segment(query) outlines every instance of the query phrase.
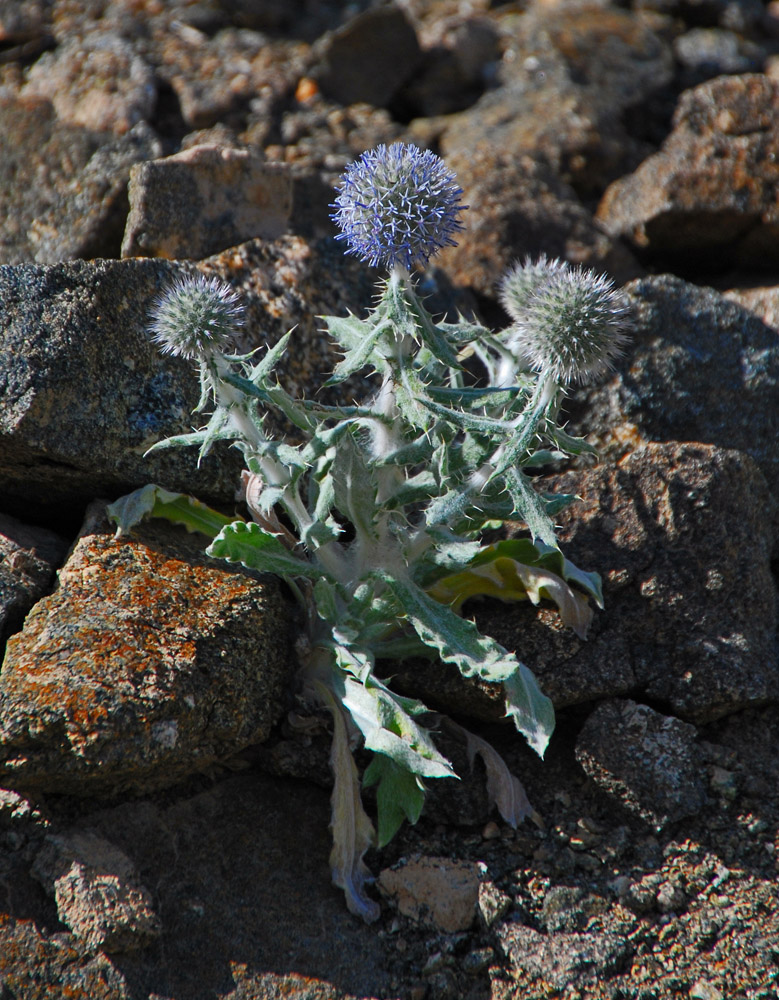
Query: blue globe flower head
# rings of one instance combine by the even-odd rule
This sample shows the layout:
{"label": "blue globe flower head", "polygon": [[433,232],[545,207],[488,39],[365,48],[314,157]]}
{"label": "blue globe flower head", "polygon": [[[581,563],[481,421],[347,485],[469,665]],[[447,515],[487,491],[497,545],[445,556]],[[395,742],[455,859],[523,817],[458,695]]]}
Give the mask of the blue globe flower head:
{"label": "blue globe flower head", "polygon": [[336,238],[348,242],[347,252],[358,256],[373,266],[384,264],[391,268],[399,264],[409,270],[416,264],[424,264],[444,247],[457,245],[451,234],[463,229],[458,215],[466,206],[461,204],[462,191],[454,175],[436,154],[399,141],[388,146],[382,145],[365,153],[349,166],[336,190],[340,193],[331,207],[336,209],[332,217],[342,231]]}

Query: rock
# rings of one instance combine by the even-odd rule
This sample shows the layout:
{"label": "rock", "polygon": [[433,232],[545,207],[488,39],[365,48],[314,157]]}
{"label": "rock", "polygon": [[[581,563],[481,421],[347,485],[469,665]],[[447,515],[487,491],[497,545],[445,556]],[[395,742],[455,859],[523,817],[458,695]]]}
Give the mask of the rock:
{"label": "rock", "polygon": [[69,258],[117,255],[127,211],[126,190],[131,164],[160,154],[159,142],[149,127],[142,122],[121,137],[59,122],[50,103],[40,99],[19,100],[2,96],[0,90],[0,130],[7,140],[0,164],[0,215],[5,221],[0,230],[0,263],[18,263],[34,259],[46,264]]}
{"label": "rock", "polygon": [[678,16],[685,8],[691,14],[693,23],[710,24],[745,33],[758,30],[765,25],[766,15],[765,8],[761,0],[694,0],[688,8],[683,0],[640,0],[641,7],[651,11]]}
{"label": "rock", "polygon": [[74,831],[70,836],[49,836],[34,862],[32,871],[50,895],[54,896],[60,921],[71,929],[89,951],[124,952],[144,947],[161,933],[161,925],[148,890],[143,887],[129,858],[107,840],[89,831]]}
{"label": "rock", "polygon": [[212,35],[162,13],[168,24],[155,30],[148,56],[158,75],[172,89],[178,104],[177,110],[185,130],[208,128],[221,121],[236,117],[252,102],[258,102],[269,111],[277,101],[289,98],[305,68],[308,47],[295,40],[278,39],[271,44],[267,36],[255,30],[228,26]]}
{"label": "rock", "polygon": [[493,882],[484,881],[479,884],[478,902],[479,915],[484,926],[488,929],[504,918],[512,904],[511,897],[499,889]]}
{"label": "rock", "polygon": [[500,35],[497,25],[489,17],[472,15],[461,17],[454,16],[438,23],[436,33],[428,32],[425,39],[423,63],[406,86],[399,93],[397,99],[401,106],[411,108],[411,117],[431,117],[461,111],[476,102],[494,76],[500,59]]}
{"label": "rock", "polygon": [[506,151],[503,147],[484,144],[466,152],[457,151],[447,157],[447,166],[454,170],[469,208],[464,214],[465,230],[457,235],[457,246],[445,249],[439,257],[441,266],[457,283],[466,285],[487,298],[495,298],[497,285],[510,266],[523,257],[537,258],[543,253],[612,274],[619,280],[627,280],[641,273],[641,268],[626,249],[614,241],[597,225],[572,188],[560,180],[542,159],[534,155]]}
{"label": "rock", "polygon": [[[576,390],[569,408],[572,433],[592,435],[603,457],[612,462],[642,441],[695,441],[750,454],[760,468],[774,497],[779,494],[779,452],[774,445],[779,436],[779,338],[752,314],[709,288],[699,287],[667,274],[631,282],[626,288],[634,321],[634,332],[614,376],[600,384]],[[770,517],[771,501],[766,502],[766,514]]]}
{"label": "rock", "polygon": [[719,77],[683,94],[673,118],[673,129],[659,152],[646,159],[633,174],[616,180],[604,194],[596,216],[610,235],[627,239],[642,256],[702,270],[707,264],[721,270],[733,265],[767,269],[779,262],[779,208],[776,197],[779,169],[779,82],[758,74]]}
{"label": "rock", "polygon": [[[575,471],[544,480],[547,489],[583,498],[560,514],[562,548],[578,567],[599,572],[604,580],[605,611],[596,613],[587,642],[562,627],[555,610],[522,604],[476,603],[469,605],[481,630],[517,654],[536,674],[542,688],[558,707],[631,693],[669,705],[672,712],[698,724],[770,699],[779,679],[774,641],[778,613],[770,565],[776,534],[770,518],[771,500],[762,475],[747,455],[698,444],[646,444],[615,465]],[[393,669],[395,684],[434,707],[492,721],[504,715],[499,687],[462,679],[456,669],[415,660]]]}
{"label": "rock", "polygon": [[723,293],[724,297],[738,304],[756,316],[767,326],[773,328],[779,336],[779,286],[758,284],[747,287],[741,287],[729,289]]}
{"label": "rock", "polygon": [[106,955],[82,956],[75,940],[65,935],[49,935],[40,931],[32,920],[15,920],[6,914],[0,914],[0,989],[10,997],[22,996],[35,1000],[50,995],[68,996],[74,1000],[127,1000],[126,980]]}
{"label": "rock", "polygon": [[241,468],[240,456],[221,446],[197,468],[197,456],[189,449],[174,449],[143,457],[148,446],[166,436],[191,430],[199,389],[188,362],[160,355],[146,330],[151,304],[169,282],[190,270],[163,262],[130,260],[70,263],[49,267],[28,264],[0,270],[0,380],[5,386],[4,404],[0,412],[0,470],[7,513],[38,518],[54,512],[57,520],[80,517],[86,504],[96,495],[114,497],[152,481],[175,490],[197,493],[201,498],[232,503]]}
{"label": "rock", "polygon": [[422,61],[422,53],[413,27],[399,5],[390,3],[376,6],[355,15],[340,28],[322,38],[316,48],[317,63],[311,74],[317,81],[324,94],[345,105],[363,102],[379,107],[386,106],[400,86],[407,81]]}
{"label": "rock", "polygon": [[706,801],[703,756],[695,741],[697,733],[695,727],[632,701],[614,699],[601,703],[589,717],[579,735],[576,746],[576,758],[590,778],[602,789],[615,798],[626,808],[659,830],[669,823],[699,813]]}
{"label": "rock", "polygon": [[544,927],[548,933],[572,932],[583,931],[591,917],[604,912],[607,908],[606,900],[601,897],[577,887],[561,886],[552,886],[545,895],[542,904],[541,919]]}
{"label": "rock", "polygon": [[[82,943],[58,923],[53,907],[30,920],[14,920],[0,907],[0,973],[14,997],[35,1000],[58,997],[70,989],[75,1000],[125,1000],[134,995],[180,999],[221,996],[228,1000],[345,1000],[394,996],[389,969],[394,956],[392,943],[348,914],[342,895],[330,885],[329,867],[328,794],[303,782],[282,782],[253,773],[167,792],[153,798],[128,800],[91,812],[78,826],[123,852],[154,893],[156,909],[163,921],[163,935],[143,949],[110,957],[86,953]],[[70,837],[73,827],[69,823],[56,834]]]}
{"label": "rock", "polygon": [[415,921],[447,933],[467,930],[475,919],[479,902],[479,870],[475,863],[465,861],[423,856],[404,862],[391,869],[385,869],[379,874],[378,885],[382,892],[394,899],[400,912]]}
{"label": "rock", "polygon": [[66,38],[54,52],[45,53],[31,67],[20,96],[42,98],[51,101],[60,121],[92,130],[124,134],[141,121],[149,121],[158,98],[153,69],[137,54],[134,47],[121,36],[97,30],[83,37]]}
{"label": "rock", "polygon": [[766,59],[766,52],[754,44],[744,40],[736,32],[725,29],[698,27],[681,34],[674,40],[673,47],[674,56],[682,69],[683,89],[688,89],[714,77],[727,74],[738,74],[760,72]]}
{"label": "rock", "polygon": [[581,195],[603,191],[604,183],[619,176],[642,158],[642,146],[630,137],[621,122],[622,112],[647,100],[651,93],[671,81],[672,55],[665,43],[650,29],[639,14],[598,4],[558,4],[551,18],[545,4],[534,5],[518,19],[516,30],[506,37],[498,87],[485,93],[472,107],[448,119],[440,142],[444,155],[473,156],[476,149],[489,158],[489,150],[517,159],[525,153],[539,156]]}
{"label": "rock", "polygon": [[144,123],[139,123],[128,132],[103,144],[90,158],[83,170],[64,192],[62,202],[48,208],[31,222],[28,236],[36,261],[44,264],[77,258],[118,257],[127,211],[127,184],[133,166],[160,153],[160,143],[152,129]]}
{"label": "rock", "polygon": [[131,172],[128,194],[130,210],[122,246],[122,256],[158,256],[173,259],[200,259],[255,237],[271,240],[287,231],[292,204],[292,178],[282,165],[269,164],[260,156],[247,150],[199,144],[172,156],[137,165]]}
{"label": "rock", "polygon": [[55,571],[64,559],[69,544],[67,540],[54,532],[44,528],[28,526],[13,518],[0,514],[0,643],[12,632],[19,628],[25,616],[37,600],[45,594],[52,583]]}
{"label": "rock", "polygon": [[563,933],[546,936],[527,926],[505,923],[498,929],[498,939],[503,951],[513,966],[535,978],[542,978],[555,990],[563,990],[572,984],[581,985],[606,979],[618,972],[631,953],[634,945],[615,934],[595,934]]}
{"label": "rock", "polygon": [[114,794],[123,789],[141,790],[169,785],[194,772],[201,771],[266,737],[281,714],[292,665],[287,643],[289,614],[275,581],[260,582],[248,571],[218,564],[204,555],[202,538],[154,521],[119,540],[97,507],[59,576],[56,592],[38,602],[19,633],[10,638],[0,678],[0,778],[6,786],[77,795]]}
{"label": "rock", "polygon": [[16,0],[0,0],[0,41],[5,45],[20,44],[45,35],[48,27],[49,0],[28,0],[24,5],[20,5]]}

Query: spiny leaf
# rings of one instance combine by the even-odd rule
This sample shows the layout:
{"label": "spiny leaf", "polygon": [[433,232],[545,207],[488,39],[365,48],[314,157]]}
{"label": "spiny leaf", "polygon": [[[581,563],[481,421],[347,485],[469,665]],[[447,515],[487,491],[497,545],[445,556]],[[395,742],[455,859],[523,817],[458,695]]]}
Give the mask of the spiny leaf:
{"label": "spiny leaf", "polygon": [[551,700],[542,693],[532,672],[524,664],[518,663],[519,669],[503,684],[506,697],[506,715],[512,718],[516,727],[525,737],[532,748],[543,758],[544,754],[555,725],[555,713]]}
{"label": "spiny leaf", "polygon": [[227,526],[232,525],[236,519],[219,513],[197,499],[186,494],[171,492],[154,484],[150,484],[122,497],[107,507],[107,514],[117,525],[117,535],[127,534],[136,524],[149,517],[162,518],[186,527],[188,531],[200,533],[212,538]]}
{"label": "spiny leaf", "polygon": [[424,804],[425,790],[420,778],[397,764],[389,757],[381,753],[375,753],[363,776],[363,786],[367,788],[377,783],[376,790],[378,830],[377,847],[382,848],[392,840],[406,818],[413,826],[418,820]]}
{"label": "spiny leaf", "polygon": [[507,713],[512,717],[517,728],[539,754],[543,754],[554,727],[554,712],[550,700],[543,695],[529,670],[494,640],[480,634],[474,623],[460,618],[448,608],[440,604],[410,581],[377,570],[376,575],[383,579],[398,601],[398,611],[405,615],[423,641],[437,650],[443,660],[454,663],[465,677],[475,676],[492,683],[503,682],[506,695]]}
{"label": "spiny leaf", "polygon": [[304,577],[316,580],[326,575],[322,568],[293,554],[276,535],[272,534],[256,523],[234,522],[223,528],[206,551],[208,555],[240,563],[248,568],[281,576]]}

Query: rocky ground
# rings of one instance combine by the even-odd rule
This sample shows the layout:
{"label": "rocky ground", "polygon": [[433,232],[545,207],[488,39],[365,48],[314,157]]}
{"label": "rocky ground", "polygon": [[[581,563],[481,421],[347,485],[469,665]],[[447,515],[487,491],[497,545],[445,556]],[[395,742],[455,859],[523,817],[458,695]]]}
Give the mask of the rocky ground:
{"label": "rocky ground", "polygon": [[[0,998],[11,1000],[330,1000],[341,999],[771,1000],[779,996],[779,726],[776,575],[779,517],[779,11],[757,0],[541,0],[510,5],[477,0],[405,0],[397,5],[299,0],[0,0],[0,641]],[[206,560],[195,537],[156,524],[116,541],[103,504],[152,480],[231,510],[240,462],[224,449],[197,469],[188,451],[142,455],[152,441],[187,428],[198,395],[186,363],[158,356],[146,332],[149,303],[172,276],[197,270],[226,278],[245,298],[249,314],[243,351],[297,329],[282,375],[291,391],[312,393],[336,360],[317,316],[364,310],[377,275],[334,245],[328,207],[343,167],[364,149],[402,138],[445,156],[465,191],[467,229],[421,281],[435,310],[475,310],[487,323],[503,323],[494,288],[507,264],[543,252],[604,271],[626,287],[635,333],[615,372],[569,398],[570,427],[596,444],[602,459],[554,472],[554,488],[582,498],[562,515],[562,544],[578,565],[602,573],[606,603],[584,641],[563,629],[553,609],[485,602],[469,608],[481,627],[531,665],[558,710],[558,726],[543,763],[500,718],[500,704],[437,665],[404,664],[396,681],[493,743],[524,784],[537,816],[514,831],[489,811],[481,757],[472,765],[452,732],[441,737],[464,780],[436,782],[421,821],[368,858],[383,913],[370,928],[352,917],[329,879],[328,725],[301,712],[293,697],[295,615],[280,585]],[[353,378],[335,398],[350,399],[366,387]]]}

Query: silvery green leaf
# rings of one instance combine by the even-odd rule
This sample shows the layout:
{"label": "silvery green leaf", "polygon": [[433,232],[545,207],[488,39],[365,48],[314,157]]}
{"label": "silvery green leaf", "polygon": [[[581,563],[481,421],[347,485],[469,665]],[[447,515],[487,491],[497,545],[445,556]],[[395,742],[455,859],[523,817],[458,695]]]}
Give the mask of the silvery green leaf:
{"label": "silvery green leaf", "polygon": [[363,776],[363,786],[367,788],[376,784],[377,816],[377,847],[382,848],[391,841],[406,818],[413,826],[418,820],[424,804],[425,790],[419,777],[400,766],[390,757],[380,753],[375,753]]}
{"label": "silvery green leaf", "polygon": [[532,748],[543,758],[544,754],[555,725],[554,708],[550,699],[542,693],[532,672],[524,664],[518,663],[519,667],[504,684],[506,699],[506,714],[512,718],[516,727],[525,737]]}
{"label": "silvery green leaf", "polygon": [[150,517],[161,518],[186,527],[188,531],[200,533],[212,538],[225,528],[235,523],[245,523],[222,514],[193,497],[186,494],[172,492],[154,484],[150,484],[120,498],[106,508],[108,516],[117,524],[117,535],[125,534],[143,520]]}
{"label": "silvery green leaf", "polygon": [[437,324],[439,330],[452,342],[459,343],[481,342],[486,336],[493,336],[488,329],[473,321],[461,316],[457,323],[441,322]]}
{"label": "silvery green leaf", "polygon": [[564,452],[556,450],[544,449],[540,449],[531,453],[522,463],[525,468],[529,467],[532,468],[545,465],[563,460],[568,457]]}
{"label": "silvery green leaf", "polygon": [[322,317],[330,334],[336,342],[348,351],[361,345],[370,335],[374,328],[374,324],[359,319],[351,314],[345,317],[329,316]]}
{"label": "silvery green leaf", "polygon": [[502,439],[508,436],[511,432],[511,427],[505,421],[459,410],[453,410],[422,396],[419,401],[437,416],[459,428],[474,433],[496,437]]}
{"label": "silvery green leaf", "polygon": [[386,500],[383,505],[385,510],[393,510],[406,507],[429,499],[438,493],[438,485],[434,476],[427,470],[423,470],[402,483]]}
{"label": "silvery green leaf", "polygon": [[544,492],[540,494],[544,504],[546,512],[550,518],[555,516],[562,511],[580,499],[576,494],[553,494]]}
{"label": "silvery green leaf", "polygon": [[222,374],[222,379],[229,384],[240,391],[246,396],[259,401],[266,405],[270,402],[269,395],[266,388],[257,385],[247,378],[232,372],[227,372]]}
{"label": "silvery green leaf", "polygon": [[383,456],[377,464],[381,465],[415,465],[429,460],[434,448],[433,442],[428,434],[423,434],[411,442],[402,445],[393,451]]}
{"label": "silvery green leaf", "polygon": [[445,606],[437,602],[411,581],[393,576],[382,570],[377,570],[376,575],[383,579],[397,601],[398,612],[406,617],[421,639],[428,645],[436,649],[444,661],[454,663],[465,677],[477,676],[488,682],[502,682],[514,673],[518,665],[515,657],[492,639],[481,634],[473,622],[461,618]]}
{"label": "silvery green leaf", "polygon": [[362,369],[371,361],[377,344],[381,337],[390,329],[389,321],[385,321],[368,328],[369,332],[361,341],[347,351],[343,358],[335,367],[331,376],[324,384],[328,386],[336,385]]}
{"label": "silvery green leaf", "polygon": [[[395,695],[368,675],[363,682],[348,676],[343,679],[342,702],[363,735],[366,748],[386,755],[408,771],[424,777],[450,777],[454,775],[449,761],[438,752],[428,732],[413,719]],[[336,650],[339,663],[341,654]]]}
{"label": "silvery green leaf", "polygon": [[284,353],[293,331],[289,331],[283,335],[277,343],[266,351],[261,361],[250,371],[249,376],[250,380],[256,385],[261,385],[272,372]]}
{"label": "silvery green leaf", "polygon": [[574,583],[592,597],[600,608],[604,608],[604,601],[602,589],[602,580],[599,574],[595,572],[587,572],[580,569],[563,555],[560,549],[538,544],[541,564],[550,567],[568,582]]}
{"label": "silvery green leaf", "polygon": [[514,507],[526,524],[533,538],[539,539],[549,546],[557,547],[557,540],[554,526],[549,516],[545,502],[534,488],[529,478],[518,469],[508,469],[505,474],[506,485]]}
{"label": "silvery green leaf", "polygon": [[[428,534],[434,539],[434,545],[425,552],[424,563],[438,572],[454,572],[471,563],[482,547],[479,541],[471,539],[464,539],[447,528],[439,526],[428,530]],[[416,572],[415,579],[420,582]]]}
{"label": "silvery green leaf", "polygon": [[557,445],[560,450],[570,455],[577,455],[585,453],[597,455],[597,449],[582,438],[574,437],[568,434],[561,428],[555,426],[548,429],[547,433],[552,442]]}
{"label": "silvery green leaf", "polygon": [[535,404],[533,409],[525,412],[517,425],[511,438],[492,474],[492,478],[497,478],[501,476],[508,470],[522,464],[525,458],[525,454],[536,436],[539,423],[546,413],[547,405],[541,400]]}
{"label": "silvery green leaf", "polygon": [[446,331],[436,325],[425,308],[420,304],[414,295],[412,300],[408,304],[415,321],[415,325],[420,333],[423,344],[440,363],[450,369],[457,370],[461,368],[456,351],[449,341]]}
{"label": "silvery green leaf", "polygon": [[337,623],[345,617],[345,604],[338,592],[337,586],[332,582],[321,577],[314,583],[313,592],[314,600],[319,617],[333,624]]}
{"label": "silvery green leaf", "polygon": [[438,655],[415,634],[412,635],[401,635],[394,638],[375,640],[370,644],[377,660],[404,660],[414,657],[419,657],[432,660]]}
{"label": "silvery green leaf", "polygon": [[395,387],[396,403],[404,419],[415,429],[427,431],[433,422],[429,412],[420,401],[425,392],[425,387],[417,374],[410,368],[404,367],[401,372],[401,381]]}
{"label": "silvery green leaf", "polygon": [[272,534],[256,523],[234,522],[223,528],[206,551],[208,555],[229,561],[240,563],[248,568],[281,576],[304,577],[315,580],[325,575],[322,568],[293,554],[276,535]]}
{"label": "silvery green leaf", "polygon": [[472,404],[502,407],[515,400],[524,390],[518,386],[508,388],[489,386],[479,388],[467,387],[443,387],[430,385],[427,389],[428,397],[442,404],[457,403],[464,405]]}
{"label": "silvery green leaf", "polygon": [[554,727],[554,712],[551,702],[541,692],[532,674],[516,657],[491,638],[481,635],[473,622],[460,618],[446,606],[440,604],[411,582],[378,572],[398,601],[398,611],[404,614],[424,643],[438,650],[443,661],[454,663],[465,677],[475,676],[491,683],[503,682],[508,715],[513,718],[516,727],[539,754],[543,754]]}
{"label": "silvery green leaf", "polygon": [[348,519],[354,527],[358,537],[375,537],[376,532],[375,521],[377,499],[377,488],[375,470],[367,463],[361,448],[352,435],[346,435],[341,440],[330,473],[334,489],[335,505],[342,515]]}
{"label": "silvery green leaf", "polygon": [[[154,452],[171,448],[201,446],[201,455],[204,443],[207,439],[215,417],[219,413],[220,417],[227,418],[223,411],[216,411],[207,427],[197,431],[176,435],[160,440],[144,451],[144,457]],[[211,433],[210,441],[221,440],[227,440],[234,441],[236,432],[230,427],[225,426],[223,421],[219,430]]]}

